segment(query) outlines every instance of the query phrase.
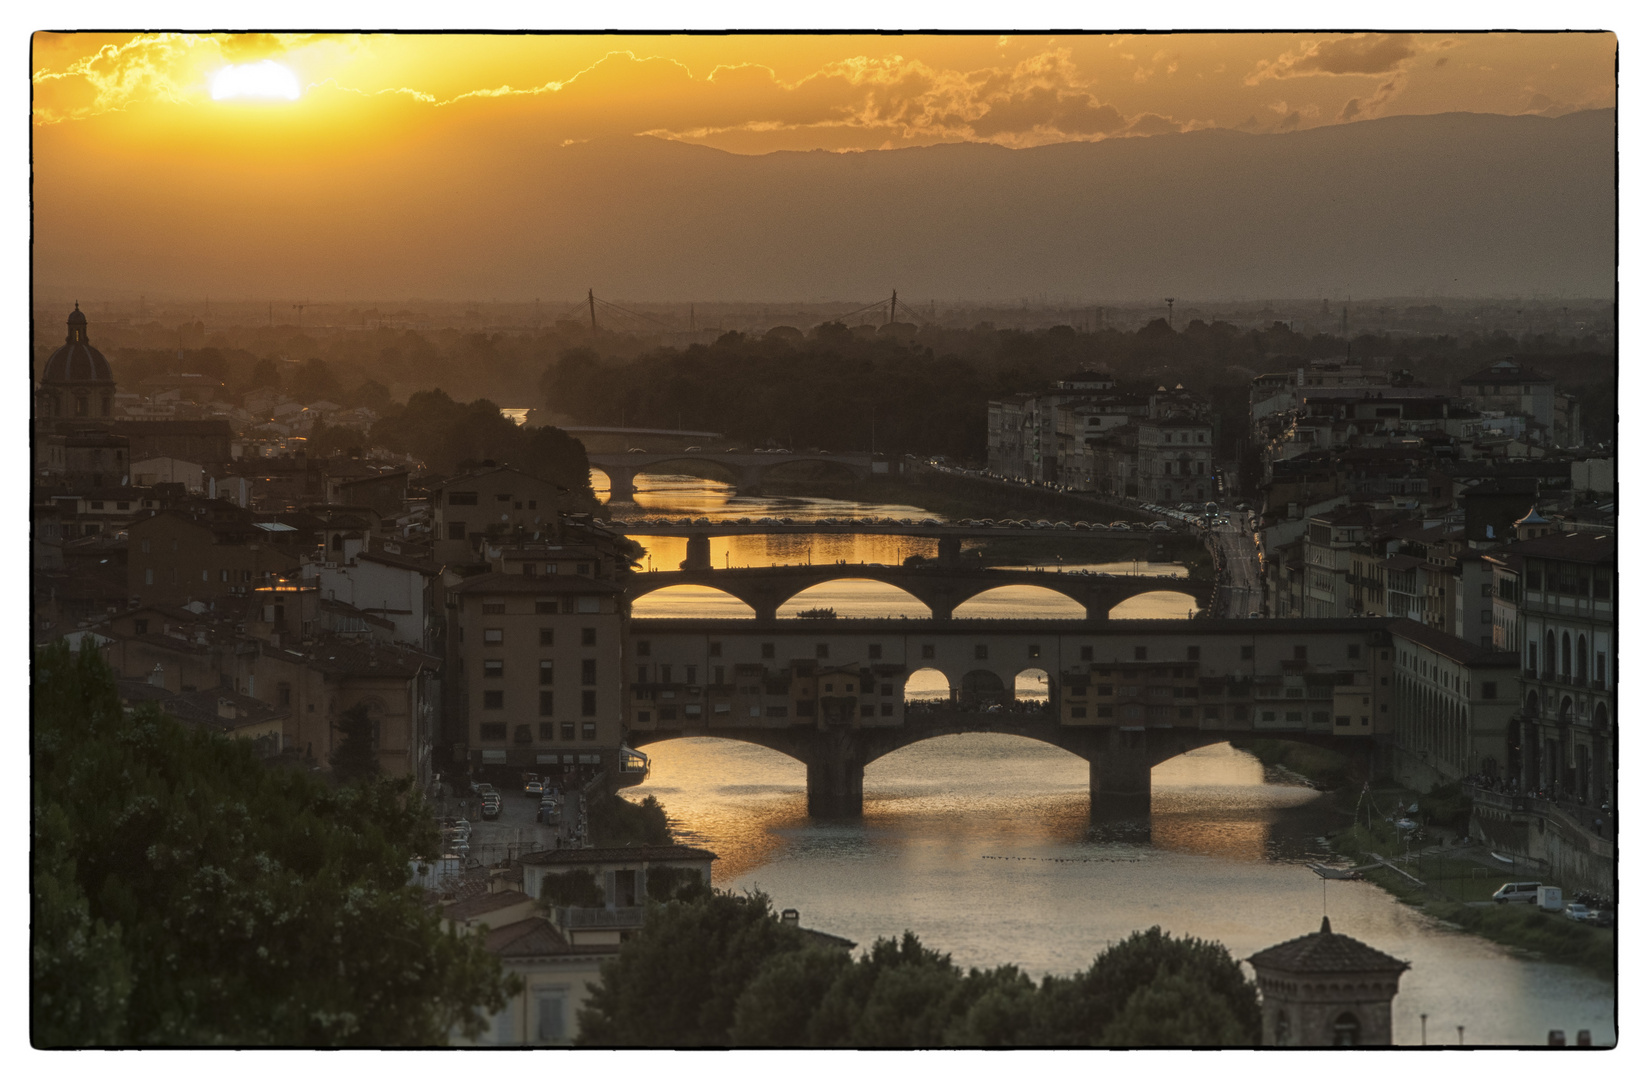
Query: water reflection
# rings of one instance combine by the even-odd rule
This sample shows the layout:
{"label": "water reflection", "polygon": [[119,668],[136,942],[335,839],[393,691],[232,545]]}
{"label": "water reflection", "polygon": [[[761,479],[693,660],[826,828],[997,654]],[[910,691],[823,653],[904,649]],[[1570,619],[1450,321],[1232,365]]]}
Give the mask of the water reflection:
{"label": "water reflection", "polygon": [[[1310,789],[1266,783],[1258,761],[1225,745],[1202,748],[1158,765],[1146,831],[1133,837],[1089,827],[1086,762],[1055,747],[1005,735],[958,735],[924,741],[873,762],[866,768],[864,817],[852,822],[815,821],[806,815],[804,766],[773,751],[728,741],[694,738],[649,744],[653,773],[630,797],[658,794],[684,839],[718,852],[714,881],[723,888],[762,888],[779,907],[797,907],[805,924],[866,944],[910,929],[966,967],[1016,963],[1033,976],[1077,971],[1105,946],[1151,924],[1220,941],[1238,957],[1317,929],[1325,904],[1336,928],[1413,964],[1392,1009],[1396,1043],[1418,1044],[1420,1012],[1429,1014],[1431,1034],[1465,1023],[1469,1043],[1542,1044],[1547,1030],[1589,1028],[1599,1045],[1613,1041],[1611,985],[1577,970],[1518,958],[1508,950],[1439,924],[1365,882],[1321,882],[1302,863],[1321,854],[1315,839],[1325,826],[1321,797]],[[911,697],[928,690],[919,671],[911,676]]]}

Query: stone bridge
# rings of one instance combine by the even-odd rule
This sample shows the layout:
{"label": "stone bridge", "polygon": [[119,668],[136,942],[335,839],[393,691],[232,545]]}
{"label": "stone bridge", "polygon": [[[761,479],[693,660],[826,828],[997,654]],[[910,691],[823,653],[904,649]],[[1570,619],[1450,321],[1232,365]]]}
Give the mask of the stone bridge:
{"label": "stone bridge", "polygon": [[774,620],[780,607],[806,589],[827,582],[845,580],[871,580],[895,586],[927,605],[934,620],[950,620],[957,606],[992,589],[1013,585],[1030,585],[1054,591],[1082,605],[1088,619],[1106,619],[1111,608],[1126,600],[1148,592],[1171,591],[1191,595],[1202,608],[1211,603],[1216,586],[1210,582],[1168,575],[1115,575],[1049,571],[933,566],[901,566],[859,563],[725,569],[698,569],[636,573],[625,579],[625,592],[631,600],[666,587],[685,585],[707,586],[729,594],[752,607],[758,620]]}
{"label": "stone bridge", "polygon": [[672,465],[711,462],[726,470],[734,480],[740,494],[759,494],[764,479],[771,470],[803,462],[828,465],[843,471],[856,479],[867,479],[874,470],[874,456],[869,454],[695,452],[668,451],[618,454],[599,453],[587,455],[590,466],[600,470],[608,477],[611,485],[608,503],[633,501],[635,492],[634,479],[642,472],[667,472]]}
{"label": "stone bridge", "polygon": [[[864,767],[899,749],[939,736],[969,733],[1007,734],[1031,739],[1064,749],[1088,762],[1090,804],[1094,817],[1149,812],[1152,767],[1186,752],[1254,733],[1251,726],[1230,730],[1187,726],[1135,729],[1116,727],[1076,727],[1060,723],[1055,711],[988,711],[941,708],[909,711],[898,726],[854,729],[848,717],[839,716],[819,727],[762,728],[736,725],[690,724],[631,732],[630,743],[636,747],[680,737],[715,737],[761,745],[801,762],[807,766],[808,814],[817,817],[852,817],[862,813]],[[1365,758],[1374,751],[1368,739],[1351,743],[1327,733],[1285,732],[1263,736],[1298,741]]]}
{"label": "stone bridge", "polygon": [[[864,766],[925,738],[972,732],[1018,735],[1059,747],[1087,761],[1095,812],[1148,806],[1151,767],[1194,748],[1244,737],[1291,740],[1327,747],[1367,762],[1388,751],[1394,730],[1386,706],[1391,649],[1383,619],[1235,620],[786,620],[632,619],[627,738],[632,748],[679,737],[717,737],[763,745],[807,765],[810,812],[818,816],[852,816],[861,812]],[[1014,701],[1017,678],[1032,672],[1047,678],[1047,704]],[[906,700],[916,672],[949,685],[948,700]]]}

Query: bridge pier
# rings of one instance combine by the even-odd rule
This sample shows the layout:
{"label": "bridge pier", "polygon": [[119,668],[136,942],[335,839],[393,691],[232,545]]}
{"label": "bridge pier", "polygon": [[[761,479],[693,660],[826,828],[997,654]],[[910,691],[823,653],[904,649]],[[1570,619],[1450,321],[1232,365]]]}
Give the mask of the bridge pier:
{"label": "bridge pier", "polygon": [[838,749],[807,761],[807,792],[809,816],[824,818],[849,818],[861,816],[863,811],[863,786],[864,764],[857,756]]}
{"label": "bridge pier", "polygon": [[1106,744],[1090,761],[1090,800],[1092,813],[1096,816],[1106,816],[1119,812],[1134,812],[1148,814],[1150,805],[1152,760],[1147,745],[1147,733],[1142,730],[1111,730]]}
{"label": "bridge pier", "polygon": [[711,570],[710,537],[705,534],[692,534],[687,537],[686,546],[686,559],[679,565],[682,570]]}
{"label": "bridge pier", "polygon": [[746,466],[740,469],[739,476],[736,486],[737,494],[748,496],[759,495],[762,491],[762,478],[765,470],[757,466]]}
{"label": "bridge pier", "polygon": [[608,503],[627,502],[633,502],[635,494],[634,480],[635,474],[634,470],[617,468],[607,468],[603,470],[607,473],[610,483],[610,491]]}
{"label": "bridge pier", "polygon": [[940,535],[938,542],[938,561],[942,564],[952,564],[959,562],[961,554],[961,537],[953,535]]}

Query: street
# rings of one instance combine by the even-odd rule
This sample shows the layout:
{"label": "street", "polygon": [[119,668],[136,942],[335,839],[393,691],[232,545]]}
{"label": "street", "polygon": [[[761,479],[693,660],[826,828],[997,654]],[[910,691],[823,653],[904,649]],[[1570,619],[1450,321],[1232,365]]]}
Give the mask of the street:
{"label": "street", "polygon": [[1246,618],[1251,612],[1265,612],[1259,556],[1251,525],[1252,518],[1249,512],[1233,510],[1229,522],[1218,526],[1210,534],[1224,566],[1217,612],[1223,617]]}
{"label": "street", "polygon": [[475,797],[464,799],[448,796],[440,800],[441,820],[461,818],[469,821],[472,830],[469,840],[468,856],[486,865],[494,865],[533,851],[553,849],[559,846],[578,846],[580,841],[575,838],[578,826],[586,817],[582,793],[575,788],[564,789],[560,821],[553,825],[537,823],[536,817],[539,800],[537,796],[528,796],[518,786],[501,789],[501,804],[499,816],[492,820],[484,820],[480,813],[480,800]]}

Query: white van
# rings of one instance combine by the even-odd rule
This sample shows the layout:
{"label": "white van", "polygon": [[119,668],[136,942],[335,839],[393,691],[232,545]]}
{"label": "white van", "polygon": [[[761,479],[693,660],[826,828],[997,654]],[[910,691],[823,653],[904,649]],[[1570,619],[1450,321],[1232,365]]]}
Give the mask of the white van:
{"label": "white van", "polygon": [[1499,888],[1493,895],[1492,899],[1497,903],[1516,902],[1535,903],[1538,899],[1541,883],[1533,882],[1507,883]]}

